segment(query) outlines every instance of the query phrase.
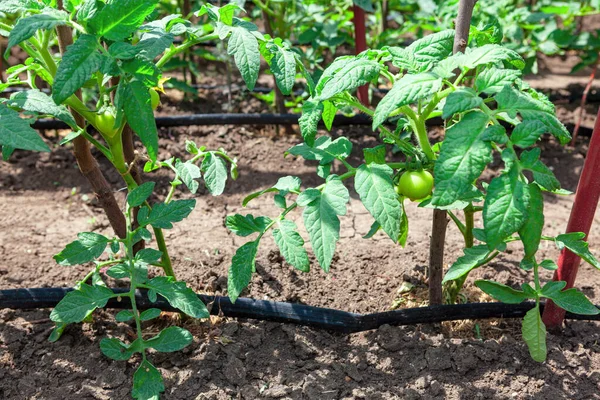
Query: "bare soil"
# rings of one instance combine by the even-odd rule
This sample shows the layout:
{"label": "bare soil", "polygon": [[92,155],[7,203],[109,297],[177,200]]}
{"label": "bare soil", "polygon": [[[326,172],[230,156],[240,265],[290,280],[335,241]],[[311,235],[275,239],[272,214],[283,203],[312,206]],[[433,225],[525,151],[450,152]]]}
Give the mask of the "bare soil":
{"label": "bare soil", "polygon": [[[251,399],[266,398],[299,399],[600,399],[600,331],[597,323],[569,322],[563,332],[549,334],[549,360],[541,364],[532,361],[520,337],[519,320],[481,321],[408,327],[382,327],[376,331],[343,335],[283,324],[215,318],[204,322],[186,321],[184,325],[194,333],[194,343],[180,353],[151,355],[166,379],[165,399]],[[0,166],[0,288],[71,286],[88,271],[86,267],[58,267],[51,258],[81,231],[94,231],[108,235],[112,233],[86,182],[78,170],[70,148],[56,146],[50,154],[16,152],[11,161]],[[381,232],[369,241],[361,238],[369,229],[372,219],[353,192],[347,215],[341,218],[341,237],[329,275],[320,271],[311,252],[312,272],[300,274],[284,262],[270,236],[264,239],[258,254],[257,272],[244,296],[308,304],[362,313],[388,310],[403,297],[398,291],[408,281],[416,287],[404,300],[413,307],[423,301],[432,211],[409,205],[410,233],[406,249],[392,244]],[[196,291],[226,295],[227,270],[236,248],[246,241],[229,233],[224,226],[225,216],[236,213],[276,216],[278,212],[270,197],[259,198],[243,209],[240,202],[247,194],[272,186],[280,176],[298,175],[306,187],[320,184],[314,164],[282,155],[285,150],[298,143],[301,138],[276,133],[274,127],[224,126],[162,129],[160,158],[183,157],[186,138],[211,148],[223,147],[240,160],[240,178],[228,184],[223,197],[212,197],[203,189],[196,195],[197,207],[186,222],[177,225],[166,233],[179,279],[185,280]],[[0,310],[0,399],[126,399],[138,360],[117,362],[106,359],[99,350],[98,342],[105,336],[128,337],[130,326],[114,321],[114,310],[96,312],[94,322],[69,326],[59,343],[51,344],[46,339],[52,327],[48,310],[24,311]],[[587,138],[582,138],[574,149],[563,149],[549,138],[542,143],[544,161],[552,168],[565,188],[574,191],[587,149]],[[474,302],[483,298],[471,283],[478,278],[490,278],[515,286],[532,278],[518,267],[523,249],[516,245],[489,266],[471,273],[464,295]],[[223,112],[224,93],[203,92],[200,101],[164,104],[158,113]],[[564,232],[573,197],[546,196],[546,235]],[[377,139],[366,127],[345,127],[330,134],[350,136],[355,148],[350,163],[357,165],[363,147],[375,146]],[[596,302],[600,303],[600,283],[598,272],[588,265],[582,265],[577,285]],[[456,228],[448,228],[446,258],[448,265],[461,255],[462,238]],[[230,107],[234,112],[269,112],[249,95]],[[124,201],[121,177],[99,158],[120,201]],[[159,181],[159,198],[167,194],[169,173],[160,171],[145,178]],[[589,238],[592,250],[600,248],[599,213]],[[562,122],[570,122],[577,105],[566,104]],[[556,259],[558,250],[544,243],[543,257]],[[56,144],[55,132],[46,132],[50,141]],[[179,323],[167,315],[161,323]],[[157,324],[147,327],[148,334],[159,329]],[[559,74],[565,87],[571,81]],[[597,104],[590,107],[595,115]]]}

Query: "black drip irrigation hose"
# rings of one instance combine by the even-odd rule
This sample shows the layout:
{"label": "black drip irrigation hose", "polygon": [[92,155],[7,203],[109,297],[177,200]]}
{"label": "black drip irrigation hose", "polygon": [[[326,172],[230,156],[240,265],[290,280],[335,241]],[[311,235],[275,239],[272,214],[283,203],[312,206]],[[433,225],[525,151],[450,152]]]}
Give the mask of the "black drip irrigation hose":
{"label": "black drip irrigation hose", "polygon": [[[197,126],[206,125],[293,125],[297,124],[301,114],[262,114],[256,113],[252,114],[234,113],[216,113],[212,114],[195,114],[164,117],[156,117],[156,124],[158,128],[165,127]],[[333,122],[333,126],[360,125],[372,125],[372,119],[366,115],[361,114],[349,117],[342,115],[337,115]],[[67,124],[61,121],[53,119],[39,119],[32,124],[32,128],[41,130],[60,129],[70,129]]]}
{"label": "black drip irrigation hose", "polygon": [[[297,125],[301,114],[260,114],[256,113],[252,114],[234,113],[215,113],[213,114],[195,114],[166,117],[156,117],[156,124],[158,128],[193,126],[232,125]],[[359,114],[354,116],[336,115],[332,125],[336,127],[354,125],[364,125],[368,126],[372,125],[372,118],[364,114]],[[53,119],[39,119],[32,124],[32,128],[40,130],[70,129],[68,125],[59,120]],[[437,117],[426,121],[427,127],[443,127],[443,121],[441,118]],[[581,136],[590,137],[594,129],[582,126],[579,131]],[[569,131],[573,133],[574,125],[570,123],[565,125]],[[323,126],[323,122],[321,120],[318,125]]]}
{"label": "black drip irrigation hose", "polygon": [[[239,298],[232,304],[228,297],[203,295],[197,295],[207,306],[211,314],[234,318],[243,318],[274,322],[289,323],[344,333],[353,333],[377,329],[383,325],[408,325],[470,319],[509,318],[522,318],[530,310],[535,307],[535,303],[529,302],[518,304],[488,303],[476,303],[423,307],[366,314],[360,314],[299,304],[243,298]],[[23,309],[49,308],[55,306],[73,288],[32,288],[28,289],[16,289],[0,290],[0,308]],[[137,291],[136,296],[137,307],[141,309],[158,308],[164,311],[178,311],[160,296],[156,303],[149,302],[146,291]],[[123,309],[131,307],[128,297],[110,299],[106,308]],[[586,315],[566,313],[566,318],[576,320],[600,320],[600,315]],[[116,293],[127,293],[126,289],[112,289]]]}

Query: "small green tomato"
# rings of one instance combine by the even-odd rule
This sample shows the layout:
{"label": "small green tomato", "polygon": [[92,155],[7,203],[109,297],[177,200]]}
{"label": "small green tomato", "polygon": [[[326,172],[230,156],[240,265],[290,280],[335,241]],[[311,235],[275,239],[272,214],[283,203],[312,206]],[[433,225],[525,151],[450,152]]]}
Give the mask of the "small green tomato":
{"label": "small green tomato", "polygon": [[157,110],[156,109],[160,103],[160,97],[157,91],[153,88],[149,89],[149,90],[151,101],[151,106],[153,110]]}
{"label": "small green tomato", "polygon": [[408,171],[402,174],[395,191],[400,195],[407,197],[412,201],[416,201],[424,198],[431,194],[433,189],[434,179],[431,173],[425,170],[419,171]]}
{"label": "small green tomato", "polygon": [[99,131],[104,135],[109,137],[113,137],[117,133],[118,129],[114,127],[115,123],[115,118],[113,114],[109,111],[105,111],[105,112],[98,114],[96,118],[96,126]]}

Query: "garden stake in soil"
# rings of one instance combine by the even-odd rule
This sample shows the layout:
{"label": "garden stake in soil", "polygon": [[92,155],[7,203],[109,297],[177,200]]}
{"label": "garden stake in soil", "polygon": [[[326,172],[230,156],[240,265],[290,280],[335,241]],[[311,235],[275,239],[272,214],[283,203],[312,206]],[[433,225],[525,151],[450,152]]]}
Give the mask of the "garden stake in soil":
{"label": "garden stake in soil", "polygon": [[[565,233],[582,233],[582,239],[589,240],[588,236],[593,222],[600,197],[600,109],[599,109],[589,147],[579,180],[568,224]],[[574,285],[581,260],[581,254],[575,254],[566,247],[561,252],[558,261],[558,268],[553,276],[554,281],[566,281],[565,290],[571,289]],[[555,329],[561,327],[566,312],[550,300],[543,314],[543,321],[549,327]]]}
{"label": "garden stake in soil", "polygon": [[[353,20],[355,31],[355,54],[359,54],[366,50],[367,50],[366,36],[365,15],[365,10],[356,4],[353,4],[353,14],[354,12]],[[368,85],[362,85],[357,90],[357,96],[360,102],[365,106],[369,106],[369,89]]]}

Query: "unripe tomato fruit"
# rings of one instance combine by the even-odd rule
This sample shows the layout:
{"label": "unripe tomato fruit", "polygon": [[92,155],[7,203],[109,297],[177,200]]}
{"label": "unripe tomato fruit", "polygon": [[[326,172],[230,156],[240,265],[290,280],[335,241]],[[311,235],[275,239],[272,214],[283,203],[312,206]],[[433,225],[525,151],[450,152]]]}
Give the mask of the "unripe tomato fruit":
{"label": "unripe tomato fruit", "polygon": [[160,103],[160,99],[159,95],[155,89],[151,88],[149,90],[151,101],[151,106],[153,110],[157,110],[156,109]]}
{"label": "unripe tomato fruit", "polygon": [[410,200],[414,201],[422,199],[430,195],[433,189],[434,179],[431,173],[422,169],[421,171],[408,171],[403,173],[396,188],[396,192],[400,195],[407,196]]}
{"label": "unripe tomato fruit", "polygon": [[101,133],[109,136],[110,137],[114,136],[118,130],[115,126],[115,118],[110,111],[106,111],[97,115],[96,120],[96,124]]}

